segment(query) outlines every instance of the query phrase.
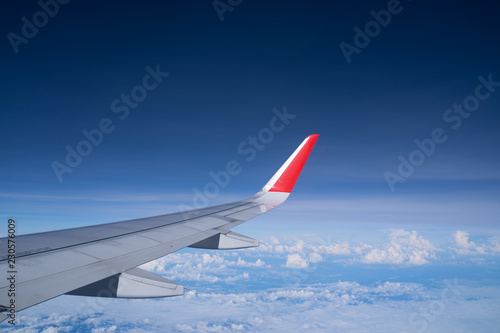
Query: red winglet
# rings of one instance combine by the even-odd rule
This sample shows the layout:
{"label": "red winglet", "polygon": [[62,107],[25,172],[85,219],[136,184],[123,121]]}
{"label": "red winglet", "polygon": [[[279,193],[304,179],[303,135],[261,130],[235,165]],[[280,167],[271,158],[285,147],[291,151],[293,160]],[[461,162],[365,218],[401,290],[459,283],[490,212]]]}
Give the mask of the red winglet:
{"label": "red winglet", "polygon": [[304,165],[308,158],[311,151],[314,146],[319,134],[314,134],[307,137],[304,141],[290,157],[285,163],[275,176],[279,177],[268,191],[273,192],[281,192],[290,193],[292,190],[302,170]]}

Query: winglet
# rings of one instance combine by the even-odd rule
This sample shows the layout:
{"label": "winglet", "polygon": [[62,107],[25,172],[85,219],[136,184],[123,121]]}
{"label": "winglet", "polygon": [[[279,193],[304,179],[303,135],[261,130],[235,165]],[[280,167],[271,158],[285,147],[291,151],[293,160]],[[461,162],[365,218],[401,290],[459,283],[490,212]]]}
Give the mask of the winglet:
{"label": "winglet", "polygon": [[302,170],[304,165],[308,158],[311,151],[314,146],[319,134],[314,134],[307,137],[281,167],[276,173],[262,189],[261,192],[277,192],[290,193],[292,190]]}

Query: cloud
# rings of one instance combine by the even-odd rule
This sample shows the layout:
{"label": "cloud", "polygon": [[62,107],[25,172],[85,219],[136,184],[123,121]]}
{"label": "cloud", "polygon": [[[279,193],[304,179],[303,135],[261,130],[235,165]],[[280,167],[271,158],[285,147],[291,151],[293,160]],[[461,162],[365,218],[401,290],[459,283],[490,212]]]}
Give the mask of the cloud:
{"label": "cloud", "polygon": [[317,263],[323,261],[323,259],[321,255],[315,252],[313,252],[309,254],[309,261],[313,263]]}
{"label": "cloud", "polygon": [[[387,321],[391,323],[390,331],[407,331],[411,316],[419,309],[433,309],[443,290],[442,286],[436,288],[436,279],[427,287],[422,279],[415,282],[414,277],[401,267],[440,263],[437,256],[443,252],[422,235],[414,231],[398,229],[387,231],[382,241],[369,244],[330,240],[296,240],[290,242],[274,239],[263,248],[234,251],[219,251],[186,249],[140,266],[184,285],[189,289],[184,296],[154,300],[133,300],[101,299],[71,296],[60,297],[21,312],[22,324],[17,329],[24,332],[76,332],[80,331],[101,333],[126,331],[137,333],[170,331],[175,332],[256,332],[291,331],[320,332],[387,331]],[[496,317],[500,292],[500,287],[489,284],[488,289],[476,281],[472,281],[455,302],[446,303],[442,315],[428,322],[430,332],[457,330],[478,331],[474,325],[480,318],[485,332],[499,323]],[[471,238],[466,231],[454,232],[444,249],[457,255],[457,250],[466,250],[477,255],[482,247],[489,254],[499,253],[498,239],[491,238],[483,243]],[[386,274],[387,268],[377,264],[390,264],[396,273]],[[411,327],[415,332],[420,327]],[[493,309],[485,313],[484,308]],[[373,277],[366,277],[373,272]]]}
{"label": "cloud", "polygon": [[309,265],[306,259],[299,254],[298,253],[294,253],[287,256],[287,260],[285,266],[285,267],[290,268],[299,268],[299,269],[308,267]]}
{"label": "cloud", "polygon": [[352,253],[352,252],[356,253],[360,253],[358,249],[354,247],[351,247],[348,242],[341,242],[331,245],[321,245],[317,247],[316,246],[316,251],[320,253],[331,255],[348,255]]}
{"label": "cloud", "polygon": [[41,331],[41,333],[58,333],[67,332],[71,332],[72,328],[71,326],[58,327],[50,326]]}
{"label": "cloud", "polygon": [[491,251],[494,252],[499,252],[500,254],[500,242],[495,242],[490,248]]}
{"label": "cloud", "polygon": [[249,273],[245,272],[237,275],[237,269],[242,268],[270,268],[264,261],[259,258],[253,262],[247,261],[239,257],[235,260],[227,259],[235,256],[239,252],[219,252],[215,254],[211,254],[203,251],[199,251],[194,253],[189,252],[185,253],[176,253],[163,257],[140,266],[140,268],[162,275],[171,280],[178,281],[196,281],[212,283],[223,282],[231,283],[240,280],[245,280],[249,279]]}
{"label": "cloud", "polygon": [[239,267],[260,267],[265,266],[265,262],[260,259],[258,259],[255,263],[251,263],[247,262],[239,257],[236,263],[232,262],[227,262],[226,265],[231,266],[231,265],[235,265]]}
{"label": "cloud", "polygon": [[270,239],[270,243],[274,245],[278,245],[280,243],[278,239],[274,236],[271,236]]}
{"label": "cloud", "polygon": [[[306,332],[407,331],[411,316],[422,309],[433,309],[440,299],[443,289],[435,280],[429,285],[413,282],[411,275],[393,277],[384,273],[385,267],[354,268],[349,265],[367,265],[362,260],[374,250],[387,253],[383,262],[397,262],[393,265],[414,265],[411,258],[415,251],[438,251],[433,244],[414,231],[391,230],[380,244],[361,244],[351,245],[347,242],[326,243],[302,241],[279,245],[287,246],[285,255],[276,252],[274,243],[272,257],[264,260],[254,256],[266,253],[248,250],[219,252],[186,249],[142,266],[181,283],[183,279],[192,281],[184,284],[189,289],[184,296],[153,300],[102,299],[101,307],[93,308],[89,306],[80,311],[79,303],[94,302],[95,298],[63,296],[22,312],[23,325],[17,328],[24,332],[40,332],[44,330],[73,328],[69,332],[164,332],[253,332],[302,331]],[[500,288],[494,285],[484,290],[478,281],[472,281],[454,302],[444,303],[444,308],[438,317],[427,311],[429,332],[457,330],[475,331],[479,317],[486,333],[498,323],[497,312]],[[297,283],[283,278],[283,271],[292,272],[299,278]],[[469,238],[465,243],[462,236],[462,246],[473,247]],[[333,259],[343,258],[345,265],[340,265]],[[409,270],[402,269],[393,275],[402,275]],[[419,317],[412,323],[419,323],[427,319]],[[349,255],[341,254],[345,250],[349,250]],[[409,331],[418,331],[418,325]],[[493,309],[485,313],[484,308]],[[373,272],[373,277],[366,277]]]}
{"label": "cloud", "polygon": [[[240,268],[257,269],[256,274],[263,274],[262,269],[269,269],[275,267],[283,267],[296,270],[313,268],[320,263],[335,262],[345,265],[374,265],[417,266],[424,265],[439,261],[438,253],[445,257],[446,253],[414,230],[394,229],[387,232],[385,242],[368,244],[364,243],[352,244],[346,241],[334,241],[317,238],[307,241],[300,239],[288,244],[279,241],[277,237],[272,237],[270,242],[259,247],[236,251],[212,251],[190,250],[169,255],[141,266],[143,268],[164,275],[171,280],[196,281],[212,283],[221,282],[233,282],[247,278],[236,270]],[[479,255],[500,253],[500,245],[497,239],[490,239],[489,245],[483,244],[477,244],[469,239],[469,234],[464,231],[456,231],[453,235],[453,242],[451,247],[444,247],[452,250],[447,254],[473,255]]]}
{"label": "cloud", "polygon": [[225,282],[234,282],[240,280],[248,280],[249,278],[250,277],[248,272],[243,272],[245,273],[235,276],[231,276],[224,279]]}
{"label": "cloud", "polygon": [[117,326],[115,325],[110,326],[112,327],[107,327],[93,328],[91,332],[92,333],[113,333],[117,331]]}
{"label": "cloud", "polygon": [[453,233],[453,239],[455,243],[453,247],[451,247],[457,254],[462,255],[480,255],[495,254],[500,252],[500,244],[497,240],[493,239],[490,240],[491,245],[485,244],[478,245],[474,242],[469,240],[470,237],[468,232],[459,230],[458,230]]}
{"label": "cloud", "polygon": [[[33,307],[23,317],[29,317],[29,324],[17,328],[25,332],[42,332],[41,322],[50,325],[42,328],[50,332],[51,327],[72,327],[71,332],[83,331],[100,333],[128,331],[126,332],[268,332],[309,331],[313,332],[392,331],[417,331],[421,326],[411,326],[410,316],[420,309],[434,306],[442,293],[442,285],[433,288],[417,283],[393,282],[387,281],[366,285],[355,281],[336,282],[286,286],[256,290],[247,288],[237,293],[218,292],[214,290],[202,292],[189,291],[182,297],[153,300],[114,300],[107,305],[105,311],[88,314],[76,314],[72,305],[83,298],[67,296],[50,301],[47,307]],[[459,330],[481,332],[489,332],[498,322],[495,310],[484,312],[485,308],[498,304],[499,286],[485,288],[473,283],[462,290],[453,302],[443,303],[438,318],[433,311],[424,314],[430,318],[428,332],[452,331]],[[62,313],[49,319],[46,314],[52,312]],[[419,324],[424,316],[412,322]],[[470,300],[470,295],[475,295],[478,300]],[[481,319],[481,326],[477,326],[477,319]]]}
{"label": "cloud", "polygon": [[284,246],[285,251],[288,252],[292,252],[303,253],[306,246],[306,244],[303,240],[299,240],[292,246]]}
{"label": "cloud", "polygon": [[258,252],[271,253],[276,255],[287,254],[285,267],[292,268],[308,268],[310,263],[316,263],[328,260],[332,260],[337,257],[346,264],[380,264],[403,265],[424,265],[437,258],[436,252],[441,250],[436,247],[429,241],[425,239],[415,231],[408,231],[400,229],[390,231],[387,243],[377,244],[365,244],[351,245],[348,241],[333,242],[318,238],[313,241],[308,243],[302,240],[298,240],[292,245],[266,245],[253,250]]}
{"label": "cloud", "polygon": [[371,264],[394,264],[417,265],[427,264],[429,259],[436,259],[435,251],[438,249],[429,242],[429,241],[418,235],[416,231],[409,232],[404,230],[393,230],[390,235],[390,239],[388,243],[373,248],[364,253],[359,260],[364,263]]}
{"label": "cloud", "polygon": [[210,323],[206,321],[201,321],[197,323],[189,325],[190,324],[179,324],[175,327],[176,331],[181,332],[204,333],[212,332],[219,333],[242,332],[247,331],[244,325],[240,324],[234,324],[214,323]]}

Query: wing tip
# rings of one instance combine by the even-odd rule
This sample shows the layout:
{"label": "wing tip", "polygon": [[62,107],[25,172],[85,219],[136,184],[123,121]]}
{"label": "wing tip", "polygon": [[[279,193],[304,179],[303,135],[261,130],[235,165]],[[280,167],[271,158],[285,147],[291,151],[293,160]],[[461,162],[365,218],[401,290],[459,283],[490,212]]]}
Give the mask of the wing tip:
{"label": "wing tip", "polygon": [[305,139],[301,144],[281,167],[278,171],[271,179],[262,190],[264,192],[276,192],[291,193],[300,174],[315,144],[319,134],[311,134],[305,138]]}

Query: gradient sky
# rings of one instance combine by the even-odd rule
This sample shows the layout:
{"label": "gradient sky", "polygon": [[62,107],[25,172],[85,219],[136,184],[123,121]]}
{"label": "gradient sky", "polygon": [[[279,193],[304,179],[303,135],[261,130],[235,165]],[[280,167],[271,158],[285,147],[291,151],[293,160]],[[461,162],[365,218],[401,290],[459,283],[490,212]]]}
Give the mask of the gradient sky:
{"label": "gradient sky", "polygon": [[[210,204],[242,199],[258,191],[308,134],[321,134],[290,199],[280,210],[239,227],[254,238],[271,236],[295,241],[308,233],[333,234],[337,242],[379,242],[387,239],[388,230],[416,230],[437,245],[449,244],[457,230],[466,230],[478,245],[499,240],[500,212],[500,83],[484,87],[482,79],[500,82],[500,32],[497,1],[481,0],[473,3],[405,1],[331,1],[288,2],[243,1],[219,16],[212,2],[158,1],[74,1],[59,6],[57,14],[39,27],[37,33],[13,48],[12,33],[21,37],[25,16],[30,23],[42,7],[35,1],[10,1],[4,4],[0,24],[5,37],[0,45],[0,155],[0,210],[5,221],[9,216],[18,219],[19,234],[88,225],[172,212],[194,204],[195,193],[212,181],[209,173],[224,170],[228,161],[237,160],[242,171],[209,200]],[[54,161],[65,165],[67,146],[74,150],[85,137],[82,132],[98,128],[103,119],[109,119],[114,129],[70,172],[58,178],[53,168]],[[408,159],[417,148],[414,140],[426,140],[440,127],[447,139],[433,150],[413,172],[391,190],[385,176],[386,172],[398,173],[399,156]],[[237,148],[270,126],[272,118],[285,111],[294,116],[251,160]],[[347,60],[341,49],[341,43],[355,45],[356,26],[361,30],[388,6],[398,12]],[[156,68],[168,74],[124,118],[122,96],[143,85],[144,76]],[[474,100],[478,85],[483,98],[475,110],[458,125],[443,118],[454,105]]]}
{"label": "gradient sky", "polygon": [[[467,5],[452,3],[438,5],[403,1],[387,26],[347,62],[338,44],[343,42],[354,45],[355,27],[364,28],[373,18],[369,11],[387,10],[387,2],[269,4],[245,2],[226,12],[221,22],[212,3],[106,2],[60,4],[59,12],[15,53],[7,33],[22,34],[23,16],[30,18],[41,9],[37,2],[10,2],[1,20],[6,36],[2,48],[1,110],[2,198],[11,206],[10,195],[55,196],[48,204],[58,211],[67,203],[56,198],[84,193],[92,197],[117,194],[191,194],[210,180],[207,173],[224,169],[227,160],[240,160],[243,170],[222,193],[248,194],[259,189],[307,134],[322,134],[296,194],[337,200],[366,199],[403,200],[416,204],[421,200],[456,206],[463,216],[464,205],[479,217],[472,223],[492,225],[498,222],[499,147],[498,114],[498,91],[492,93],[456,131],[442,119],[445,111],[474,93],[480,75],[500,82],[498,30],[494,1]],[[444,128],[447,138],[404,183],[397,183],[393,194],[384,177],[386,171],[397,172],[399,154],[406,158],[416,148],[414,140],[430,138],[433,128]],[[64,163],[67,145],[74,149],[83,138],[82,131],[95,129],[104,117],[111,120],[115,129],[70,173],[65,173],[60,183],[51,165],[55,161]],[[297,117],[250,163],[238,151],[239,144],[269,125],[273,108],[284,109]],[[112,110],[111,103],[142,83],[147,67],[170,73],[124,120]],[[23,208],[13,210],[2,205],[6,215],[24,216]]]}

